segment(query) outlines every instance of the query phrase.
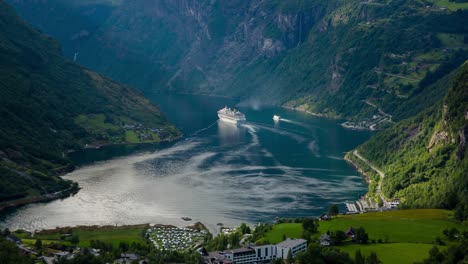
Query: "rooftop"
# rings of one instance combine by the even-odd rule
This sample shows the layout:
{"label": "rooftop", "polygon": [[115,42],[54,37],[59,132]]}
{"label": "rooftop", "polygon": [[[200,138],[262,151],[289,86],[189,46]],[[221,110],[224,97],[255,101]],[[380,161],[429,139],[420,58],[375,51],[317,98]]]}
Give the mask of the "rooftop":
{"label": "rooftop", "polygon": [[307,243],[307,241],[303,239],[292,239],[288,238],[288,239],[276,245],[279,247],[295,247],[304,243]]}
{"label": "rooftop", "polygon": [[255,250],[251,248],[239,248],[235,249],[227,250],[228,252],[235,253],[246,253],[250,252],[255,253]]}

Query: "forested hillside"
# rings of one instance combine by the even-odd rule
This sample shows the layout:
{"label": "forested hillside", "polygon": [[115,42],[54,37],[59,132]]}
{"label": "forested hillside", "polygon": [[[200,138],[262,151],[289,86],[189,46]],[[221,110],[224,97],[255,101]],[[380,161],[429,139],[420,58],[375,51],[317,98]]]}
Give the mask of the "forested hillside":
{"label": "forested hillside", "polygon": [[[158,108],[133,89],[121,85],[102,76],[67,61],[62,57],[59,44],[51,38],[35,30],[18,17],[12,7],[0,0],[0,202],[20,198],[33,197],[43,194],[49,194],[71,187],[71,182],[65,181],[57,176],[74,168],[66,156],[67,152],[79,149],[86,145],[91,146],[119,143],[157,142],[161,140],[169,140],[179,136],[180,132],[168,123]],[[139,134],[139,138],[130,140],[126,137],[129,133]]]}
{"label": "forested hillside", "polygon": [[[363,156],[385,173],[382,185],[382,192],[388,198],[401,198],[405,207],[423,207],[456,208],[456,214],[461,219],[466,219],[468,215],[468,176],[468,147],[467,143],[468,133],[468,60],[460,69],[456,70],[444,84],[450,87],[448,94],[442,100],[415,117],[404,120],[387,130],[379,133],[370,140],[358,148],[359,154]],[[372,180],[378,181],[378,177]]]}
{"label": "forested hillside", "polygon": [[384,128],[396,121],[412,116],[442,98],[446,91],[445,86],[430,86],[438,79],[457,67],[467,58],[468,38],[468,3],[437,0],[393,0],[389,1],[377,0],[329,0],[269,1],[251,0],[221,1],[199,0],[138,1],[9,0],[29,22],[56,37],[64,44],[66,54],[81,64],[144,90],[172,91],[240,97],[243,104],[277,104],[332,116],[341,116],[355,121],[360,127]]}

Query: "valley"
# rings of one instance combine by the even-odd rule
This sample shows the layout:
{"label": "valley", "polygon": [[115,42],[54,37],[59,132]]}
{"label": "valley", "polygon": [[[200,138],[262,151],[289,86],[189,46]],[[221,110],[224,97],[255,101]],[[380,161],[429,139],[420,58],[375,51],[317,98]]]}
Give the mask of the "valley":
{"label": "valley", "polygon": [[[468,181],[468,3],[464,0],[300,0],[296,1],[262,0],[136,0],[0,0],[0,263],[34,263],[82,264],[120,263],[293,264],[463,263],[467,258]],[[233,111],[218,111],[227,106]]]}

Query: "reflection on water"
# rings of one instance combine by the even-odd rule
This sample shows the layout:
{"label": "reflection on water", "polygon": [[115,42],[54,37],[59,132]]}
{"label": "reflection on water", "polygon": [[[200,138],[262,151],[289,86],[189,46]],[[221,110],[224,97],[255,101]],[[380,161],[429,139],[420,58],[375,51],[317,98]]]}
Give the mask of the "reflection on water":
{"label": "reflection on water", "polygon": [[[1,226],[31,230],[61,226],[109,224],[162,223],[181,225],[189,224],[180,218],[186,216],[204,223],[212,230],[216,229],[216,223],[238,224],[244,222],[272,221],[276,216],[285,217],[307,216],[320,214],[332,203],[341,203],[346,200],[355,198],[367,190],[360,176],[341,159],[343,152],[351,149],[368,138],[370,133],[345,130],[334,121],[321,119],[282,109],[266,109],[260,110],[242,109],[250,122],[237,126],[216,120],[216,110],[226,104],[222,101],[201,99],[202,104],[192,97],[175,98],[171,95],[170,104],[159,102],[168,116],[177,122],[182,122],[177,116],[182,116],[183,122],[188,122],[183,111],[174,113],[172,108],[178,105],[185,105],[188,115],[197,122],[184,124],[184,134],[189,135],[186,139],[164,149],[157,149],[87,165],[64,177],[79,182],[82,190],[73,197],[42,204],[28,205],[3,215]],[[275,123],[271,118],[274,112],[292,121]]]}
{"label": "reflection on water", "polygon": [[220,140],[222,146],[229,145],[238,144],[245,141],[246,128],[244,126],[225,122],[218,120],[217,123],[219,140]]}

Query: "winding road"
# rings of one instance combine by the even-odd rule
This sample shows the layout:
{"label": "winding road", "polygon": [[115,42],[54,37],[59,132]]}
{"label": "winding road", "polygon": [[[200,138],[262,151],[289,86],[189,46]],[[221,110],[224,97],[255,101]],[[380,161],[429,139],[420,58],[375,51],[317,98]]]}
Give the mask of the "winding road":
{"label": "winding road", "polygon": [[377,172],[380,177],[380,180],[376,190],[376,193],[381,199],[382,200],[385,207],[390,207],[390,205],[387,201],[383,196],[381,192],[381,187],[385,174],[380,170],[372,164],[365,158],[359,154],[357,150],[355,150],[354,149],[353,154],[364,162],[372,169]]}

